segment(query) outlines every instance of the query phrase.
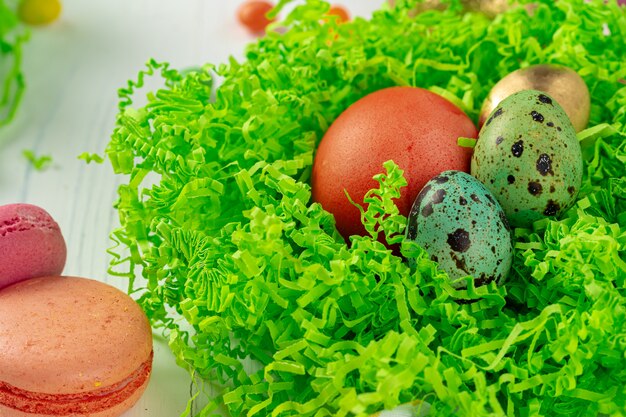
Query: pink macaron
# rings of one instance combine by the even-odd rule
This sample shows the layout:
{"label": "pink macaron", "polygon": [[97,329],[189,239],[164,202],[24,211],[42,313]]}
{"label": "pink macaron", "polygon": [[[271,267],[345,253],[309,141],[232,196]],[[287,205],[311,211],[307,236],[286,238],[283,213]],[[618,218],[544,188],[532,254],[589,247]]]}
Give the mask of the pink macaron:
{"label": "pink macaron", "polygon": [[0,417],[117,417],[133,406],[145,390],[151,374],[153,353],[151,329],[147,318],[142,310],[128,295],[106,284],[89,279],[59,276],[34,278],[17,283],[0,291]]}
{"label": "pink macaron", "polygon": [[0,206],[0,289],[23,280],[40,276],[59,275],[63,270],[66,259],[66,245],[58,225],[46,211],[36,206],[28,204],[12,204]]}

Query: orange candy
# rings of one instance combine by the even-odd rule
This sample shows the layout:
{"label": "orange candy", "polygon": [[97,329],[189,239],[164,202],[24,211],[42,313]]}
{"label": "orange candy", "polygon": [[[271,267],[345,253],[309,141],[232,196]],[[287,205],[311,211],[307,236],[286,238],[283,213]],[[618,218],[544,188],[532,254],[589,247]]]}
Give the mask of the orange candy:
{"label": "orange candy", "polygon": [[238,20],[253,33],[259,33],[265,31],[266,27],[274,20],[268,18],[267,13],[275,6],[268,1],[255,0],[244,3],[238,10]]}
{"label": "orange candy", "polygon": [[350,16],[348,11],[343,7],[338,5],[335,5],[331,6],[327,14],[333,16],[337,16],[338,23],[344,23],[350,20]]}

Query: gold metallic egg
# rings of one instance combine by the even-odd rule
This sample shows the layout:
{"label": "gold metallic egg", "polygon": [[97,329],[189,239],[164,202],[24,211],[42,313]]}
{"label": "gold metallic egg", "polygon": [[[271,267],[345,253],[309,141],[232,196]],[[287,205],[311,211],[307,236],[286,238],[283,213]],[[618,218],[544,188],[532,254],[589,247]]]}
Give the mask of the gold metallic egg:
{"label": "gold metallic egg", "polygon": [[[505,12],[509,7],[509,0],[462,0],[462,3],[466,11],[481,12],[490,18],[494,18],[497,14]],[[441,0],[424,0],[416,4],[415,8],[411,10],[410,15],[413,16],[428,10],[444,10],[448,7],[446,3],[442,3]],[[391,7],[395,7],[395,0],[387,0]]]}
{"label": "gold metallic egg", "polygon": [[467,10],[471,11],[475,11],[484,13],[487,17],[493,18],[497,15],[506,11],[509,7],[509,0],[463,0],[462,2]]}
{"label": "gold metallic egg", "polygon": [[584,81],[576,72],[569,68],[550,64],[541,64],[532,66],[514,71],[503,78],[492,88],[481,109],[479,119],[479,128],[486,121],[489,115],[502,100],[516,92],[529,89],[533,89],[545,92],[557,101],[565,111],[577,132],[585,129],[588,123],[590,114],[590,96],[588,88]]}

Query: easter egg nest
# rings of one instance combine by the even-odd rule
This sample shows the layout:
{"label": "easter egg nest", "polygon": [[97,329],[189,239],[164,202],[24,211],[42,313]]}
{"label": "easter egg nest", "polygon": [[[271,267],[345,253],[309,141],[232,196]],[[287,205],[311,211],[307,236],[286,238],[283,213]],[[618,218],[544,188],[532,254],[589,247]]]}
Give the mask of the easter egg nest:
{"label": "easter egg nest", "polygon": [[[207,415],[224,406],[232,416],[361,416],[416,400],[427,401],[432,416],[626,416],[626,84],[626,12],[614,1],[538,0],[530,13],[523,0],[492,20],[479,13],[463,13],[460,1],[450,1],[447,10],[411,14],[414,4],[405,1],[342,25],[323,17],[329,5],[312,0],[295,8],[280,25],[247,49],[245,60],[181,73],[153,60],[121,93],[120,115],[106,152],[117,174],[125,174],[116,205],[122,226],[111,234],[116,243],[110,273],[129,277],[130,287],[156,328],[162,328],[180,365],[202,379],[220,384],[223,390],[199,414]],[[518,68],[541,63],[563,64],[577,71],[588,85],[592,99],[590,128],[580,134],[584,161],[583,185],[576,204],[559,219],[545,219],[512,231],[515,251],[512,271],[504,284],[474,287],[471,278],[465,291],[452,288],[446,275],[421,247],[403,240],[407,220],[393,203],[406,183],[401,170],[391,161],[380,168],[379,187],[368,192],[362,219],[369,236],[353,236],[349,244],[336,232],[333,216],[311,200],[310,173],[316,146],[333,120],[352,103],[370,92],[396,85],[418,86],[438,93],[462,108],[474,121],[489,90],[500,78]],[[148,95],[147,105],[133,107],[134,94],[148,76],[162,76],[164,87]],[[402,245],[400,257],[378,240]]]}

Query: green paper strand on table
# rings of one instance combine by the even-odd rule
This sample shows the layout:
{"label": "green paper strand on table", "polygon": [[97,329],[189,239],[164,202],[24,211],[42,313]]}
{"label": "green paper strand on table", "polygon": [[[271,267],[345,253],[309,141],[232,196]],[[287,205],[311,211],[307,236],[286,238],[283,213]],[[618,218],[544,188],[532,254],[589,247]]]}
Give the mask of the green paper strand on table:
{"label": "green paper strand on table", "polygon": [[23,43],[28,39],[28,34],[21,25],[13,9],[4,0],[0,0],[0,128],[10,122],[14,117],[21,99],[24,88],[24,82],[22,70],[22,49]]}

